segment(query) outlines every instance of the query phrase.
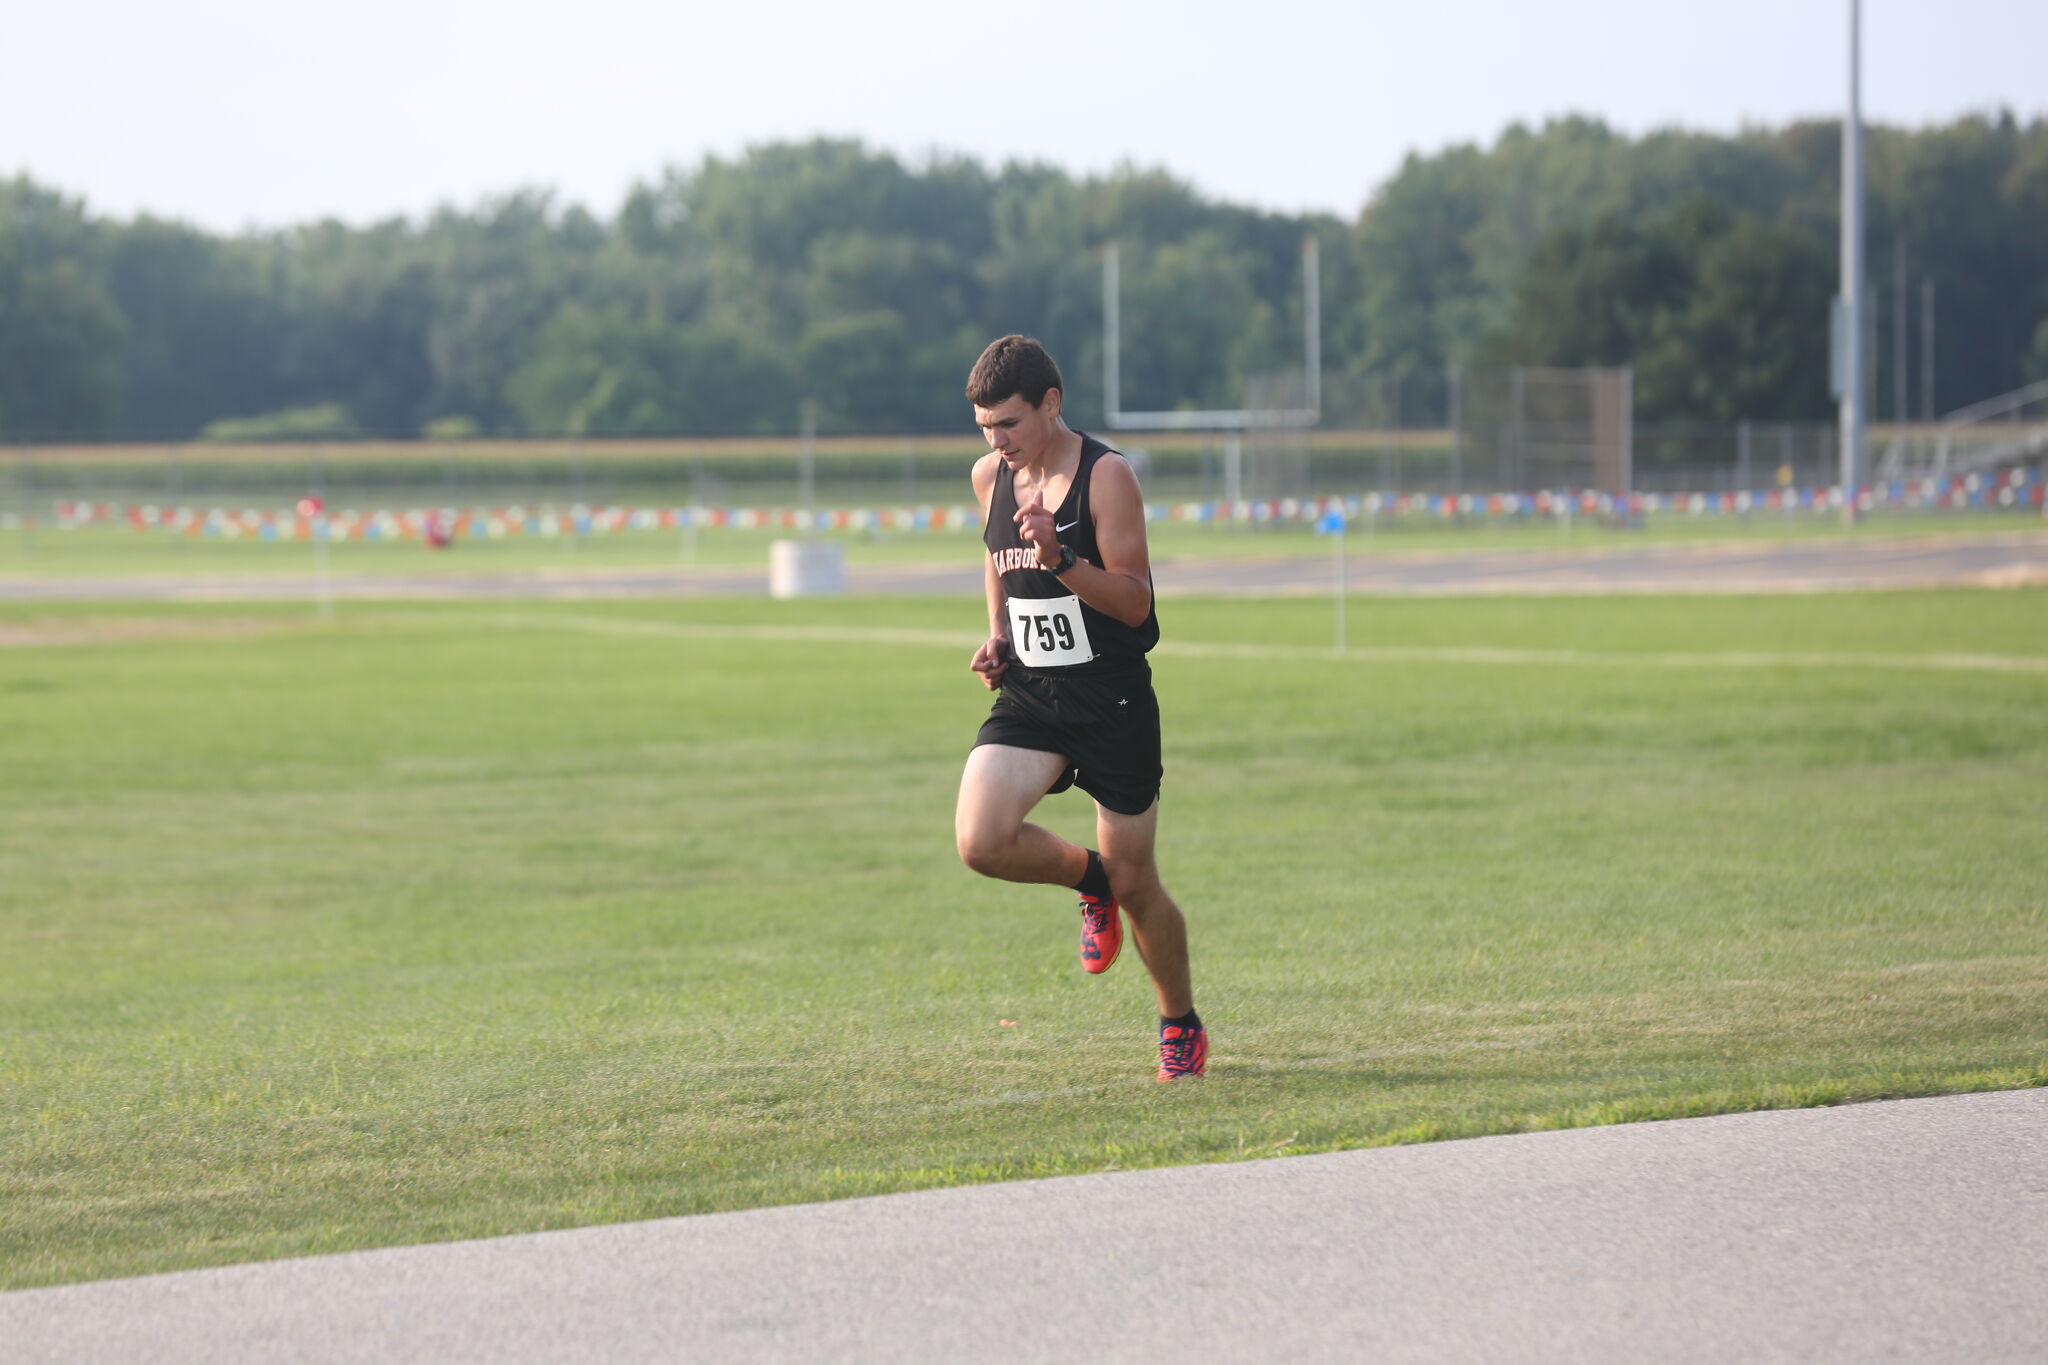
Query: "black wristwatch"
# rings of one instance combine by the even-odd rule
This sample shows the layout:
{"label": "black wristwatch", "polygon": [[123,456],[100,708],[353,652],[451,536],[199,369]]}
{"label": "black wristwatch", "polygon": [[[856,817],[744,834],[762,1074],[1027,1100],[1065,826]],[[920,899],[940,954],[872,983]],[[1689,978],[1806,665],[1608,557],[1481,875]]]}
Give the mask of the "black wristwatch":
{"label": "black wristwatch", "polygon": [[1062,576],[1077,564],[1077,557],[1072,547],[1062,543],[1060,550],[1059,562],[1050,571],[1057,577]]}

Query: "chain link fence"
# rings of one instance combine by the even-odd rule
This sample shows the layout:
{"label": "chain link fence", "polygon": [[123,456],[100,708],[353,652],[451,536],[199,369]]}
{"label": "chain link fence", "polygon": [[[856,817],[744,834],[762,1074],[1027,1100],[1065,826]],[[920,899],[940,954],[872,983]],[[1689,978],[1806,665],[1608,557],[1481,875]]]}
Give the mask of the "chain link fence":
{"label": "chain link fence", "polygon": [[[270,445],[203,443],[0,447],[0,514],[11,521],[46,518],[63,502],[146,508],[288,508],[310,495],[337,509],[511,507],[900,508],[972,506],[967,472],[986,448],[971,429],[953,436],[630,440],[329,441]],[[1326,380],[1321,425],[1223,431],[1121,432],[1109,437],[1137,465],[1149,501],[1173,504],[1388,494],[1511,494],[1569,490],[1715,494],[1832,487],[1839,475],[1838,437],[1833,422],[1643,422],[1629,417],[1624,371],[1518,370],[1348,376]],[[1939,448],[1941,426],[1902,424],[1872,429],[1870,482],[1881,485],[1908,463],[1919,474]],[[1279,411],[1303,404],[1299,372],[1259,381],[1246,392],[1255,408]],[[2032,410],[1982,426],[2001,440],[2042,427]],[[1911,461],[1884,455],[1902,449],[1920,454]],[[2038,470],[2048,450],[2022,461]]]}

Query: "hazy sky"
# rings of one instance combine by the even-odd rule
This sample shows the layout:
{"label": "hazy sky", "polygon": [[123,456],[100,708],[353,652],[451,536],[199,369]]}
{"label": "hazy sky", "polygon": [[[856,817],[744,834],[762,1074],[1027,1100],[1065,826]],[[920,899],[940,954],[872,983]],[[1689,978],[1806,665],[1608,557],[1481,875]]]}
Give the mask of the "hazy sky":
{"label": "hazy sky", "polygon": [[[851,135],[917,160],[934,151],[1047,161],[1083,173],[1129,161],[1166,168],[1213,196],[1287,211],[1316,207],[1352,217],[1408,151],[1493,138],[1508,122],[1583,111],[1632,133],[1672,124],[1715,131],[1839,113],[1847,96],[1847,0],[1406,0],[1397,4],[1248,0],[1086,4],[1047,0],[1011,5],[874,0],[867,4],[644,3],[639,0],[366,0],[317,6],[254,0],[106,3],[13,5],[0,90],[0,176],[22,171],[117,216],[147,211],[226,230],[336,216],[355,223],[535,185],[609,215],[631,183],[769,140]],[[2048,0],[1864,0],[1864,107],[1867,120],[1915,126],[2005,104],[2023,119],[2048,114]]]}

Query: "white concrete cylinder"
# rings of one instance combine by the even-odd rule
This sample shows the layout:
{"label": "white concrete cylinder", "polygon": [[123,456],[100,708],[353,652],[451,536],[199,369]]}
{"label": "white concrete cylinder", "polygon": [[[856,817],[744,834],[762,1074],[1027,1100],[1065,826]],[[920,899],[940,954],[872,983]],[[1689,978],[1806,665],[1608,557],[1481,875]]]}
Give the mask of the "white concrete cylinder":
{"label": "white concrete cylinder", "polygon": [[844,591],[844,546],[837,541],[784,539],[771,542],[770,569],[770,590],[772,598],[783,599],[814,595],[837,595]]}

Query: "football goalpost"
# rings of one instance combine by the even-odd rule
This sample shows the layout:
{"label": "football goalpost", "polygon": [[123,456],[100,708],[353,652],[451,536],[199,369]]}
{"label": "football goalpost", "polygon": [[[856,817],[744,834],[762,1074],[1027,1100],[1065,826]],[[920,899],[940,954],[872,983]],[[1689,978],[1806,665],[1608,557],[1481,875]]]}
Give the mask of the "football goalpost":
{"label": "football goalpost", "polygon": [[[1633,372],[1628,368],[1515,368],[1467,372],[1454,390],[1451,418],[1461,484],[1473,477],[1489,492],[1530,492],[1548,489],[1629,493],[1633,482]],[[1102,248],[1103,330],[1105,420],[1111,430],[1207,433],[1220,444],[1220,500],[1234,521],[1242,503],[1311,496],[1310,433],[1320,422],[1323,396],[1318,239],[1308,233],[1301,244],[1302,366],[1244,378],[1242,408],[1129,410],[1122,406],[1120,251],[1114,240]]]}
{"label": "football goalpost", "polygon": [[1102,248],[1105,422],[1113,430],[1189,431],[1210,433],[1221,438],[1221,501],[1232,506],[1253,497],[1298,495],[1308,492],[1309,433],[1319,420],[1321,400],[1319,245],[1313,233],[1302,240],[1303,364],[1301,370],[1247,377],[1244,387],[1245,407],[1233,409],[1126,411],[1121,402],[1121,309],[1119,245],[1113,240]]}

